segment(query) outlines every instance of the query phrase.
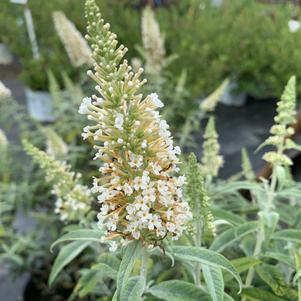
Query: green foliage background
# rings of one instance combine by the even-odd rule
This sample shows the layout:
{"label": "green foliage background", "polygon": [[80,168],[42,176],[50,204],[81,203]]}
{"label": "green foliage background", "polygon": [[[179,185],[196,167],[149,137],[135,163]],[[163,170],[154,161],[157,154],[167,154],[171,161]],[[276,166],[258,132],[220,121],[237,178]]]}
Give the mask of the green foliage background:
{"label": "green foliage background", "polygon": [[[168,67],[176,80],[184,69],[187,70],[187,87],[193,97],[206,95],[216,88],[223,79],[229,76],[233,79],[238,81],[240,89],[259,97],[267,97],[279,95],[289,75],[294,74],[298,77],[301,72],[301,58],[300,54],[301,44],[301,31],[292,34],[288,28],[288,22],[295,13],[294,8],[288,4],[261,4],[254,0],[225,0],[222,9],[212,7],[209,0],[190,1],[189,0],[176,1],[170,6],[157,9],[157,14],[164,37],[168,55],[177,53],[178,59]],[[72,79],[77,79],[82,70],[74,70],[71,65],[60,41],[54,29],[51,14],[52,10],[63,10],[81,32],[85,33],[85,22],[83,16],[83,0],[54,0],[50,1],[28,0],[32,12],[42,56],[42,60],[37,62],[32,59],[31,51],[25,29],[21,7],[2,0],[0,6],[0,40],[8,43],[11,49],[20,57],[23,68],[22,76],[28,85],[35,89],[47,89],[47,76],[45,70],[50,69],[58,79],[63,69]],[[129,49],[128,59],[139,55],[135,49],[135,45],[141,45],[140,10],[139,1],[117,0],[97,0],[103,15],[112,25],[112,30],[118,34],[120,42],[126,44]],[[300,83],[297,91],[301,90]]]}

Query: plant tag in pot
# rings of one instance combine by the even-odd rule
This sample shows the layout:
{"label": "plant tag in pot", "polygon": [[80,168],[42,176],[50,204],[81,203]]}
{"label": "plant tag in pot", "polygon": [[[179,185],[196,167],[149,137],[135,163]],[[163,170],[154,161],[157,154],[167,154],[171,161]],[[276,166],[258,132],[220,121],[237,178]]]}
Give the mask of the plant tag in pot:
{"label": "plant tag in pot", "polygon": [[27,4],[27,0],[10,0],[11,3],[18,4],[24,4],[22,5]]}

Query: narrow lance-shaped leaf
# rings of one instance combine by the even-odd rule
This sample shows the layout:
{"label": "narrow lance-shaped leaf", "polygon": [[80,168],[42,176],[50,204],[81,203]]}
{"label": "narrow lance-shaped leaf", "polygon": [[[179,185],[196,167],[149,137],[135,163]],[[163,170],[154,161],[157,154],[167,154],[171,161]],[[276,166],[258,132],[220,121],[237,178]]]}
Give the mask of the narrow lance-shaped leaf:
{"label": "narrow lance-shaped leaf", "polygon": [[260,265],[259,265],[255,268],[256,272],[259,276],[273,291],[276,295],[280,296],[284,296],[288,287],[286,283],[285,279],[281,272],[277,267],[266,264],[262,264]]}
{"label": "narrow lance-shaped leaf", "polygon": [[92,241],[99,242],[100,244],[100,240],[103,235],[103,233],[101,230],[97,229],[79,229],[70,232],[62,236],[52,244],[50,250],[52,251],[55,246],[60,243],[68,241]]}
{"label": "narrow lance-shaped leaf", "polygon": [[223,277],[221,269],[213,267],[206,265],[202,265],[202,270],[205,281],[209,292],[211,296],[213,301],[223,301],[224,299],[224,295],[223,297],[224,291],[224,284]]}
{"label": "narrow lance-shaped leaf", "polygon": [[231,263],[223,256],[213,251],[202,248],[197,247],[185,246],[175,246],[171,248],[176,258],[189,261],[197,262],[214,267],[223,269],[229,272],[236,279],[240,286],[240,289],[242,286],[242,282],[240,277],[238,273]]}
{"label": "narrow lance-shaped leaf", "polygon": [[301,243],[301,231],[296,229],[290,229],[286,230],[282,230],[277,232],[272,235],[272,239],[279,240],[291,241]]}
{"label": "narrow lance-shaped leaf", "polygon": [[277,252],[267,252],[262,255],[262,257],[264,257],[271,258],[276,260],[287,265],[292,268],[296,267],[295,266],[293,260],[287,255]]}
{"label": "narrow lance-shaped leaf", "polygon": [[89,241],[75,241],[63,247],[60,251],[55,261],[50,274],[48,282],[50,287],[51,286],[58,275],[64,267],[68,264],[86,248],[90,243]]}
{"label": "narrow lance-shaped leaf", "polygon": [[125,285],[123,291],[121,292],[120,299],[122,301],[140,301],[144,291],[145,283],[145,278],[140,276],[136,276],[130,278]]}
{"label": "narrow lance-shaped leaf", "polygon": [[141,253],[141,242],[139,241],[133,241],[127,245],[118,271],[117,280],[117,289],[116,294],[118,301],[122,293],[124,287],[129,279],[136,260],[140,255]]}
{"label": "narrow lance-shaped leaf", "polygon": [[242,225],[229,229],[225,231],[215,239],[210,247],[210,249],[217,252],[221,252],[227,247],[239,240],[246,235],[256,231],[257,227],[257,222],[249,222]]}
{"label": "narrow lance-shaped leaf", "polygon": [[165,281],[151,287],[147,292],[158,298],[167,301],[194,301],[198,300],[205,301],[212,301],[210,295],[202,290],[191,283],[179,280],[171,280],[169,281]]}
{"label": "narrow lance-shaped leaf", "polygon": [[254,288],[246,288],[242,290],[242,295],[245,297],[247,297],[247,300],[256,301],[260,300],[261,301],[287,301],[287,299],[280,297],[279,297],[268,291],[262,289]]}

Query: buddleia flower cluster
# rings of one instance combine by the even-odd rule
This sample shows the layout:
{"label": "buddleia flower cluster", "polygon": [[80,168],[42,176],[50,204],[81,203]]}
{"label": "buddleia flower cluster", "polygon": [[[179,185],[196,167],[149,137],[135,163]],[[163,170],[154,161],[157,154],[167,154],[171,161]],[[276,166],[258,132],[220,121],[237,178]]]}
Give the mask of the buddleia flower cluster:
{"label": "buddleia flower cluster", "polygon": [[94,72],[88,70],[88,75],[97,83],[96,87],[97,95],[84,99],[80,107],[79,112],[87,115],[89,120],[93,121],[94,125],[85,127],[83,133],[84,139],[93,138],[97,152],[94,159],[102,161],[103,165],[99,170],[101,175],[94,179],[92,192],[98,195],[98,202],[102,205],[98,217],[100,226],[105,226],[107,233],[104,239],[116,246],[121,241],[125,243],[130,240],[141,240],[145,245],[150,246],[156,245],[167,236],[177,240],[186,227],[186,222],[190,217],[188,204],[182,200],[182,187],[186,178],[182,176],[173,176],[179,170],[177,166],[180,151],[179,147],[174,147],[168,124],[161,118],[157,109],[164,106],[155,92],[143,98],[137,91],[146,81],[139,79],[143,71],[141,67],[137,73],[133,72],[127,61],[122,59],[127,50],[123,45],[117,46],[116,35],[109,31],[110,25],[105,23],[94,0],[87,0],[86,5],[86,17],[88,21],[87,29],[88,33],[87,38],[93,50],[93,57],[95,61]]}
{"label": "buddleia flower cluster", "polygon": [[53,12],[53,19],[56,30],[66,50],[71,62],[74,67],[79,67],[85,64],[92,65],[93,63],[91,56],[91,50],[88,45],[86,41],[81,34],[77,29],[73,23],[66,17],[64,13],[60,11]]}
{"label": "buddleia flower cluster", "polygon": [[146,73],[151,74],[160,74],[162,68],[165,55],[164,41],[161,36],[160,29],[159,25],[156,19],[153,10],[148,6],[143,10],[142,17],[142,38],[146,61],[145,68]]}
{"label": "buddleia flower cluster", "polygon": [[64,162],[57,161],[51,156],[35,147],[27,141],[23,141],[23,144],[26,151],[33,159],[46,173],[46,181],[53,184],[52,193],[57,197],[55,205],[55,213],[59,214],[62,221],[67,221],[80,220],[86,216],[91,207],[91,204],[93,199],[90,191],[87,186],[81,184],[80,182],[81,174],[71,171],[71,167]]}
{"label": "buddleia flower cluster", "polygon": [[11,97],[11,91],[3,84],[4,83],[0,81],[0,102],[2,99],[6,99],[10,97]]}
{"label": "buddleia flower cluster", "polygon": [[203,176],[207,176],[216,177],[220,168],[223,164],[223,157],[219,155],[220,147],[218,140],[218,135],[215,128],[215,122],[213,117],[211,117],[208,122],[205,131],[204,135],[203,152],[201,162],[201,169]]}
{"label": "buddleia flower cluster", "polygon": [[270,145],[275,147],[277,151],[271,151],[264,154],[263,159],[273,165],[278,165],[287,166],[292,165],[292,160],[283,152],[290,149],[301,149],[290,137],[294,134],[294,129],[291,125],[296,122],[296,77],[291,77],[286,86],[280,100],[277,104],[277,114],[274,119],[275,123],[270,130],[271,135],[259,148],[263,146]]}
{"label": "buddleia flower cluster", "polygon": [[185,187],[185,195],[188,200],[193,213],[193,219],[197,222],[202,222],[204,227],[213,235],[215,235],[216,231],[214,223],[214,218],[211,212],[210,207],[210,200],[207,194],[204,184],[204,179],[202,174],[201,169],[198,163],[195,154],[191,153],[188,161],[186,173],[186,177],[187,179]]}

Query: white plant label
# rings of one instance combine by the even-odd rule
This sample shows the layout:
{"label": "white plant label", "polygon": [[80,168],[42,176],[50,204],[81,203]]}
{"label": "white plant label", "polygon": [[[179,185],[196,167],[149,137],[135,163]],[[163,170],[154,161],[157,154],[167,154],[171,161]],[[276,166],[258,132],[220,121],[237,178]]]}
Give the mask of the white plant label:
{"label": "white plant label", "polygon": [[11,3],[18,4],[24,4],[22,5],[27,4],[27,0],[10,0]]}

